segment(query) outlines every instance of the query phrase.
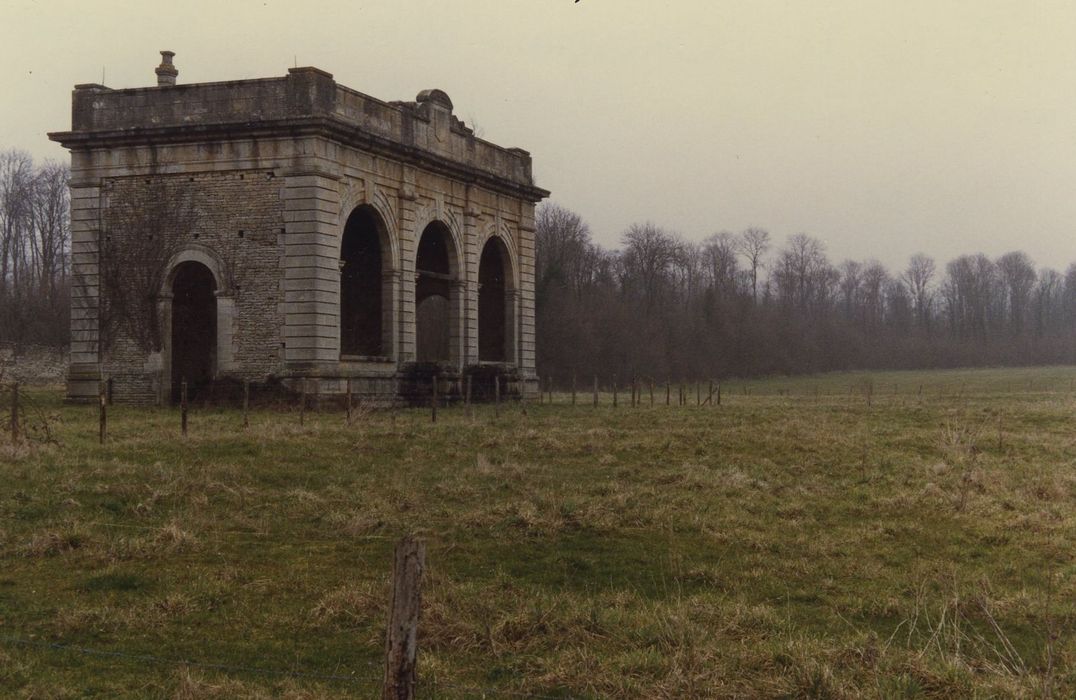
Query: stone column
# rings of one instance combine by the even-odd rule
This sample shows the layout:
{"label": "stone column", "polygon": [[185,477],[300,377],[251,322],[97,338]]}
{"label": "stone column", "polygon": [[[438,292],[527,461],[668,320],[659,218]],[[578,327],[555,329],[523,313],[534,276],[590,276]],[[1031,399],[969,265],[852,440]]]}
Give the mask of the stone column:
{"label": "stone column", "polygon": [[468,285],[464,279],[455,279],[450,284],[450,313],[449,317],[450,329],[450,358],[455,369],[462,369],[465,362],[466,331],[465,326],[465,307]]}

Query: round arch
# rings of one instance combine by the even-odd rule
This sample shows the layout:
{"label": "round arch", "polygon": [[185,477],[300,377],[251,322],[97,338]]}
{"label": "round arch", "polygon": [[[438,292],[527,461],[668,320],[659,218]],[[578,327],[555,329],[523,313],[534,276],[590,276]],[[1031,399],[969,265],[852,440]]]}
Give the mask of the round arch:
{"label": "round arch", "polygon": [[[158,399],[163,401],[168,390],[173,400],[177,400],[180,384],[185,377],[191,380],[190,390],[192,399],[206,383],[233,369],[233,325],[235,309],[231,278],[223,261],[213,249],[202,244],[188,243],[176,252],[165,265],[158,295],[158,324],[161,349],[159,356],[161,375],[158,384]],[[185,345],[189,338],[206,334],[211,327],[213,338],[199,338],[208,357],[191,358]],[[198,282],[197,273],[184,280],[183,275],[200,269],[206,271],[204,281]],[[202,329],[183,328],[191,323],[203,323]],[[192,297],[200,297],[191,309]],[[177,291],[182,291],[182,298],[177,300]],[[198,378],[184,376],[197,373]],[[177,290],[177,278],[182,289]]]}
{"label": "round arch", "polygon": [[416,240],[415,255],[415,359],[420,362],[447,362],[458,366],[461,359],[462,321],[461,305],[463,300],[462,291],[464,272],[462,248],[448,223],[435,218],[424,225]]}
{"label": "round arch", "polygon": [[395,333],[393,319],[396,306],[396,255],[393,251],[393,237],[380,208],[368,203],[361,203],[351,209],[344,223],[339,237],[338,260],[339,283],[338,292],[338,344],[341,360],[390,361],[393,355]]}
{"label": "round arch", "polygon": [[388,251],[388,255],[383,256],[388,271],[396,271],[400,269],[401,258],[398,229],[396,223],[396,214],[387,197],[380,189],[376,189],[373,196],[368,196],[364,187],[355,187],[348,190],[342,198],[338,219],[337,255],[339,256],[347,223],[357,208],[365,206],[375,211],[382,227],[381,238],[383,249]]}

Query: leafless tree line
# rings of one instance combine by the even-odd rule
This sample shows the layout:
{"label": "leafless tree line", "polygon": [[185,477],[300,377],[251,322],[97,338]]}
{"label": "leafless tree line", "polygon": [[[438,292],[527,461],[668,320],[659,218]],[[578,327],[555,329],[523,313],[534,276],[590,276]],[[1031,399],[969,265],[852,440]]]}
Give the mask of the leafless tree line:
{"label": "leafless tree line", "polygon": [[623,235],[620,250],[607,250],[593,242],[587,225],[576,213],[548,203],[537,211],[536,301],[539,373],[565,381],[572,375],[629,378],[636,375],[676,379],[822,371],[862,368],[911,368],[1076,362],[1076,263],[1063,274],[1051,268],[1037,269],[1025,252],[1012,252],[995,259],[979,254],[959,256],[941,268],[926,254],[913,255],[905,269],[895,273],[873,260],[832,263],[821,241],[801,232],[777,247],[764,229],[752,228],[737,234],[721,231],[696,244],[650,223],[632,225]]}
{"label": "leafless tree line", "polygon": [[67,343],[68,325],[70,223],[69,219],[68,166],[51,161],[35,164],[31,156],[23,151],[7,150],[0,153],[0,342],[19,344],[28,343],[59,345]]}

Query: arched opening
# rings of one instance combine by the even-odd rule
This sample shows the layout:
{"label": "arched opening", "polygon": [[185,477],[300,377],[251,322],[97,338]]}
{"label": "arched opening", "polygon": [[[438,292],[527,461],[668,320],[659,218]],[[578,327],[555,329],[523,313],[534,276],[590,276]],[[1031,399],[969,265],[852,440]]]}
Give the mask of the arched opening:
{"label": "arched opening", "polygon": [[216,283],[211,270],[200,262],[187,261],[181,263],[175,268],[171,288],[172,297],[171,310],[171,376],[173,401],[179,401],[181,382],[186,379],[188,387],[188,398],[193,399],[208,386],[213,379],[217,344],[217,316]]}
{"label": "arched opening", "polygon": [[503,362],[508,361],[508,347],[509,303],[507,297],[510,272],[508,252],[503,242],[498,237],[491,237],[485,245],[480,258],[478,280],[479,284],[478,299],[478,348],[480,361]]}
{"label": "arched opening", "polygon": [[452,326],[454,321],[453,304],[455,293],[455,259],[451,233],[443,223],[433,222],[426,227],[420,238],[416,260],[416,360],[420,362],[452,361]]}
{"label": "arched opening", "polygon": [[353,210],[346,223],[341,244],[340,273],[340,355],[363,356],[381,356],[387,354],[384,339],[383,304],[383,290],[384,282],[381,239],[382,227],[380,219],[372,207],[364,205]]}

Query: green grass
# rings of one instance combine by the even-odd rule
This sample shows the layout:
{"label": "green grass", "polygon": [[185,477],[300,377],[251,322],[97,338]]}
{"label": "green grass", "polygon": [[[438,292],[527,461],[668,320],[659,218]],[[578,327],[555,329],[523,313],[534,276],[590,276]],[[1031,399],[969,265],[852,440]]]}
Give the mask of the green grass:
{"label": "green grass", "polygon": [[57,444],[2,445],[0,454],[0,695],[18,697],[377,697],[393,542],[415,532],[428,542],[419,669],[426,697],[474,697],[474,688],[557,697],[1071,697],[1076,695],[1076,400],[1074,367],[1009,370],[860,373],[726,383],[720,407],[685,407],[665,408],[663,386],[655,390],[658,406],[631,409],[627,389],[595,410],[582,389],[575,408],[565,392],[550,406],[480,407],[470,419],[461,408],[443,409],[434,425],[425,410],[365,413],[349,428],[338,412],[306,413],[256,411],[247,430],[234,410],[194,410],[189,437],[180,436],[177,410],[111,407],[109,444],[98,446],[95,408],[62,405],[60,390],[34,390],[27,398],[33,421],[47,415]]}

